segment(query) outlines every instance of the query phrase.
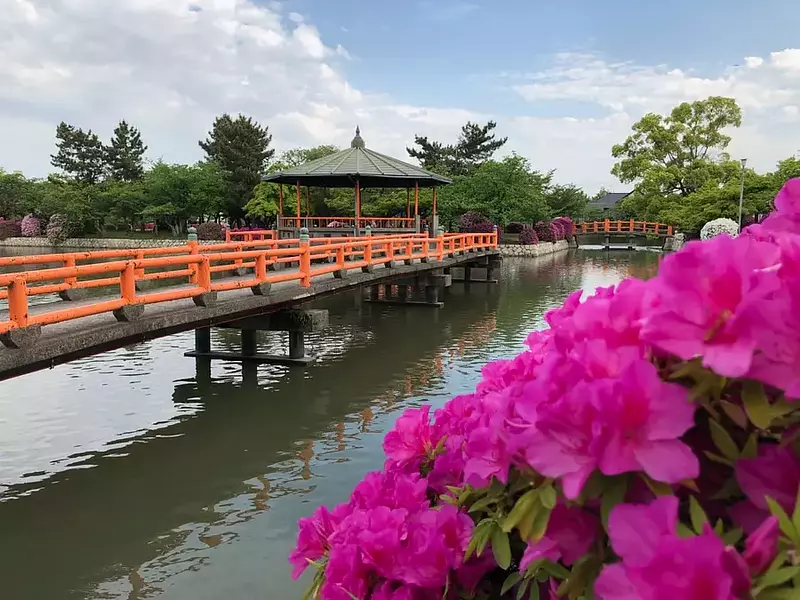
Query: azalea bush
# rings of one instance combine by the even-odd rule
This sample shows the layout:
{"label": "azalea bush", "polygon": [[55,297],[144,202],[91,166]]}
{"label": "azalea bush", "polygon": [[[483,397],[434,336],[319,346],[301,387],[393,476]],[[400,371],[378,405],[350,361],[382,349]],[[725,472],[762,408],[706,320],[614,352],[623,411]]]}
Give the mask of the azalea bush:
{"label": "azalea bush", "polygon": [[523,231],[526,226],[519,222],[511,222],[506,225],[506,233],[513,234],[519,234]]}
{"label": "azalea bush", "polygon": [[41,219],[32,214],[29,214],[24,217],[20,223],[21,233],[22,237],[37,237],[42,235],[42,224]]}
{"label": "azalea bush", "polygon": [[734,237],[738,234],[739,230],[738,224],[733,220],[726,218],[719,218],[708,222],[702,227],[700,234],[701,239],[704,240],[710,239],[719,235],[725,234],[729,236]]}
{"label": "azalea bush", "polygon": [[535,245],[539,243],[538,237],[535,230],[530,226],[525,226],[520,234],[519,240],[520,244],[525,245]]}
{"label": "azalea bush", "polygon": [[800,179],[790,180],[775,200],[776,212],[735,238],[724,235],[692,243],[664,258],[657,276],[647,281],[632,279],[597,291],[583,302],[579,291],[545,316],[550,328],[531,333],[521,355],[485,365],[475,392],[454,398],[432,415],[430,407],[407,409],[384,439],[385,464],[381,471],[368,474],[346,502],[332,509],[321,507],[299,522],[297,545],[290,557],[296,578],[307,569],[314,571],[309,596],[326,600],[438,600],[516,598],[627,600],[791,600],[800,598],[800,244]]}
{"label": "azalea bush", "polygon": [[198,240],[207,241],[217,241],[225,239],[225,233],[221,224],[213,221],[207,221],[198,225],[196,229],[197,231]]}
{"label": "azalea bush", "polygon": [[0,241],[12,237],[19,237],[21,234],[21,229],[20,222],[15,220],[7,220],[0,217]]}
{"label": "azalea bush", "polygon": [[567,239],[572,238],[575,232],[574,224],[573,220],[569,217],[556,217],[552,222],[559,225],[563,231],[563,237]]}
{"label": "azalea bush", "polygon": [[69,218],[66,214],[56,213],[50,217],[46,230],[46,235],[50,243],[54,245],[62,243],[69,238],[72,228]]}
{"label": "azalea bush", "polygon": [[556,242],[556,230],[551,221],[540,221],[535,224],[534,228],[540,242]]}
{"label": "azalea bush", "polygon": [[491,233],[493,230],[494,224],[483,215],[475,211],[469,211],[461,216],[459,220],[459,232],[464,233]]}

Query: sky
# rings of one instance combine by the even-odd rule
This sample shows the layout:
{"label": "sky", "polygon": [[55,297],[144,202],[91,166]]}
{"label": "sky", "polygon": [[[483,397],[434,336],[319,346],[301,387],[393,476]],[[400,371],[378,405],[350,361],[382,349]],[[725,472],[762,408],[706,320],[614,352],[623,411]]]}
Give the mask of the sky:
{"label": "sky", "polygon": [[797,0],[674,0],[670,3],[580,0],[235,0],[0,0],[0,168],[41,177],[51,171],[55,126],[62,120],[108,138],[121,118],[141,129],[149,161],[191,163],[203,157],[197,141],[205,137],[217,115],[243,113],[269,127],[276,151],[325,144],[348,145],[358,124],[368,147],[404,159],[416,133],[451,144],[466,121],[497,121],[497,133],[510,139],[500,154],[518,152],[538,170],[556,170],[556,181],[581,185],[592,195],[602,186],[615,192],[630,190],[611,175],[611,146],[624,140],[634,122],[648,112],[666,113],[678,103],[718,95],[733,96],[743,109],[743,126],[732,132],[731,155],[760,171],[770,170],[780,159],[800,152],[800,44]]}

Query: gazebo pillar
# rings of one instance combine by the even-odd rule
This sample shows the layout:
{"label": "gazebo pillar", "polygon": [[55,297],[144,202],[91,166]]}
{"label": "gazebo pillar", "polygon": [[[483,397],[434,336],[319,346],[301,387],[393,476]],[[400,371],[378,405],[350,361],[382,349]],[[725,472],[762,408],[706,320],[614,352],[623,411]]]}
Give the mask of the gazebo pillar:
{"label": "gazebo pillar", "polygon": [[279,197],[278,212],[278,216],[276,225],[276,229],[280,229],[281,225],[281,221],[283,214],[283,185],[281,182],[279,185]]}
{"label": "gazebo pillar", "polygon": [[419,211],[419,182],[415,179],[415,203],[414,207],[415,221],[415,229],[417,233],[421,233],[421,225]]}
{"label": "gazebo pillar", "polygon": [[300,182],[299,179],[296,183],[296,228],[299,230],[301,226],[301,193]]}
{"label": "gazebo pillar", "polygon": [[306,190],[306,216],[307,218],[306,223],[306,227],[309,227],[309,223],[311,215],[310,214],[310,189],[307,185]]}
{"label": "gazebo pillar", "polygon": [[407,193],[406,214],[406,218],[410,219],[411,218],[410,205],[410,188],[406,188]]}
{"label": "gazebo pillar", "polygon": [[437,190],[436,186],[433,186],[432,191],[432,216],[430,225],[431,227],[431,232],[432,236],[437,236],[439,228],[439,219],[437,209]]}
{"label": "gazebo pillar", "polygon": [[356,235],[360,235],[360,231],[361,211],[361,193],[360,180],[356,179],[355,192],[355,219]]}

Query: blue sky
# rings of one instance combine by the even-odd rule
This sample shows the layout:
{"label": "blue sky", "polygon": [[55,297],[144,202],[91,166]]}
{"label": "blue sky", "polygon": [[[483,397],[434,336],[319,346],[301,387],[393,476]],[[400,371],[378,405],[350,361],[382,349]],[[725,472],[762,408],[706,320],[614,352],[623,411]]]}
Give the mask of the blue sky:
{"label": "blue sky", "polygon": [[602,186],[623,192],[629,188],[611,177],[611,146],[624,140],[634,122],[647,112],[666,113],[678,103],[717,95],[734,96],[744,112],[744,125],[734,133],[729,151],[735,157],[747,156],[755,169],[764,170],[800,149],[800,49],[797,0],[671,2],[563,0],[405,0],[113,0],[14,0],[0,19],[0,136],[16,143],[0,145],[0,168],[42,177],[49,172],[55,127],[61,119],[107,137],[121,117],[141,129],[150,160],[190,163],[203,157],[197,144],[221,112],[244,113],[269,126],[277,152],[294,147],[349,143],[357,123],[369,147],[404,159],[415,134],[451,143],[465,121],[497,120],[499,134],[510,137],[504,152],[517,151],[539,170],[556,170],[556,180],[577,183],[592,193]]}

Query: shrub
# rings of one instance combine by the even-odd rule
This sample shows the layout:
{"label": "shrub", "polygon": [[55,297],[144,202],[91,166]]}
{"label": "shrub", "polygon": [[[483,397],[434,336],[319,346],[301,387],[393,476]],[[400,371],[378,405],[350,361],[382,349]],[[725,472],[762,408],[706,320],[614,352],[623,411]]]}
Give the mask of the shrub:
{"label": "shrub", "polygon": [[554,219],[551,223],[556,241],[563,240],[565,236],[563,225]]}
{"label": "shrub", "polygon": [[27,214],[22,220],[20,224],[21,228],[21,235],[24,237],[37,237],[42,235],[42,223],[39,218],[32,214]]}
{"label": "shrub", "polygon": [[540,242],[556,242],[556,232],[550,221],[538,221],[534,227]]}
{"label": "shrub", "polygon": [[722,234],[726,234],[732,237],[738,235],[739,229],[738,224],[733,220],[726,218],[719,218],[708,222],[701,228],[700,236],[702,240],[707,240]]}
{"label": "shrub", "polygon": [[570,238],[575,234],[575,229],[573,220],[569,217],[558,217],[553,220],[553,224],[557,223],[560,224],[563,230],[564,238]]}
{"label": "shrub", "polygon": [[[217,241],[225,239],[225,234],[222,225],[216,222],[210,221],[201,223],[197,228],[196,226],[198,239],[205,241]],[[241,229],[238,231],[247,231]]]}
{"label": "shrub", "polygon": [[539,243],[539,240],[536,232],[533,227],[529,226],[525,226],[520,234],[519,239],[520,244],[525,245],[535,245]]}
{"label": "shrub", "polygon": [[71,235],[71,224],[67,215],[60,213],[55,213],[50,218],[46,230],[46,236],[51,244],[56,245],[64,242]]}
{"label": "shrub", "polygon": [[462,233],[489,233],[493,232],[494,224],[481,214],[475,211],[470,211],[462,215],[459,221],[459,231]]}
{"label": "shrub", "polygon": [[19,237],[21,234],[21,227],[19,221],[11,220],[6,220],[0,217],[0,240],[2,240],[13,237]]}
{"label": "shrub", "polygon": [[510,222],[506,227],[506,233],[513,234],[518,234],[522,233],[522,232],[525,227],[522,223],[518,222]]}
{"label": "shrub", "polygon": [[[628,279],[614,287],[599,289],[582,303],[580,290],[545,316],[551,328],[531,333],[520,356],[487,364],[474,392],[454,398],[432,416],[430,407],[408,408],[382,442],[386,460],[381,471],[367,474],[346,502],[330,510],[323,506],[299,522],[297,546],[290,556],[295,578],[310,566],[317,570],[311,597],[323,599],[594,598],[598,600],[712,598],[723,600],[793,599],[800,597],[796,550],[800,547],[800,444],[797,427],[800,422],[800,250],[800,179],[793,179],[780,191],[780,210],[736,239],[724,236],[690,244],[663,259],[658,276],[646,281]],[[766,317],[785,314],[790,322]]]}

